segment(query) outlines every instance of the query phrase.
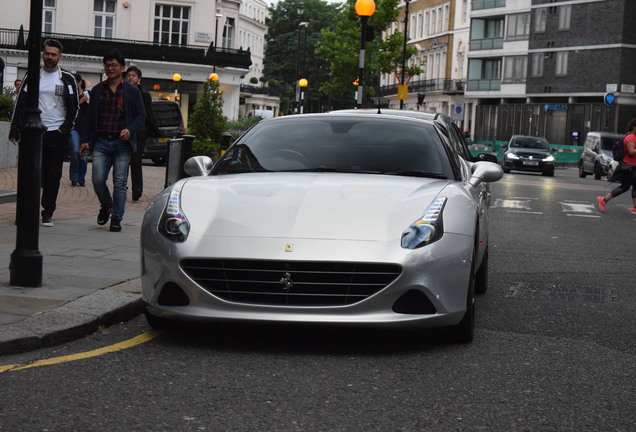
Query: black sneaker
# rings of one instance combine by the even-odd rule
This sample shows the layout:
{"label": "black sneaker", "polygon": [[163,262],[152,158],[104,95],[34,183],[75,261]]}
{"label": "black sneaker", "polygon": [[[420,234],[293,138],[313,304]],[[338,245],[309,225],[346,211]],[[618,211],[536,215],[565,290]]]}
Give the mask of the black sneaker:
{"label": "black sneaker", "polygon": [[112,215],[110,219],[110,231],[115,232],[120,232],[121,230],[121,221],[116,216]]}
{"label": "black sneaker", "polygon": [[46,227],[53,227],[54,225],[51,216],[50,216],[46,214],[42,214],[41,222],[41,226]]}
{"label": "black sneaker", "polygon": [[139,200],[142,195],[142,192],[140,191],[133,191],[132,196],[133,203],[134,202],[140,201]]}
{"label": "black sneaker", "polygon": [[74,186],[78,186],[78,182],[76,181],[72,181],[71,184],[71,186],[76,187]]}
{"label": "black sneaker", "polygon": [[112,210],[112,206],[101,206],[100,209],[99,213],[97,217],[97,222],[99,225],[103,225],[107,223],[109,219],[110,214]]}

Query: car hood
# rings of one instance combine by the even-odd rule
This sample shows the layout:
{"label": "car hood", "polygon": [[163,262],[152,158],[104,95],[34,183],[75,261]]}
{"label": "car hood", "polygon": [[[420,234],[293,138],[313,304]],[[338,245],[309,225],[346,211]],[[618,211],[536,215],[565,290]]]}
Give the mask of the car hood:
{"label": "car hood", "polygon": [[547,150],[536,149],[526,148],[510,148],[507,152],[523,155],[534,156],[539,156],[543,157],[551,153]]}
{"label": "car hood", "polygon": [[249,174],[214,176],[189,179],[182,188],[181,201],[182,210],[191,223],[191,232],[204,236],[225,237],[258,237],[369,240],[384,241],[398,237],[410,224],[423,215],[427,207],[450,182],[446,180],[380,175],[321,173],[257,173]]}

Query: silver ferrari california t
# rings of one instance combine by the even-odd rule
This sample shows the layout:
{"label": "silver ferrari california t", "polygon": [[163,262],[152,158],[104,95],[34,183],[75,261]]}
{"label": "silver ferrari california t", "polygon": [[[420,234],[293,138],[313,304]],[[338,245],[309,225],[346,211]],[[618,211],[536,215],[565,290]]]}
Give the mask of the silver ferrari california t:
{"label": "silver ferrari california t", "polygon": [[142,288],[148,322],[155,327],[167,327],[175,321],[210,321],[287,322],[405,328],[452,327],[458,341],[471,341],[474,333],[474,293],[486,292],[488,257],[488,183],[502,178],[502,168],[492,162],[469,162],[458,155],[449,137],[435,121],[396,116],[347,113],[291,115],[262,121],[243,134],[214,165],[208,157],[198,156],[186,161],[186,170],[190,176],[175,183],[156,197],[146,211],[141,232]]}

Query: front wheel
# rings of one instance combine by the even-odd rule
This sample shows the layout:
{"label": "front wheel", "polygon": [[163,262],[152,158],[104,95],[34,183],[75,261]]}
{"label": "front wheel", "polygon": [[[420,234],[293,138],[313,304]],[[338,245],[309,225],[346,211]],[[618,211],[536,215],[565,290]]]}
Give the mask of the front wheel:
{"label": "front wheel", "polygon": [[474,272],[475,251],[473,252],[473,256],[470,273],[469,283],[467,291],[466,308],[465,314],[460,323],[453,328],[453,339],[459,343],[468,343],[472,342],[474,338],[475,324],[475,280],[476,280]]}
{"label": "front wheel", "polygon": [[583,168],[583,164],[581,161],[579,164],[579,177],[581,178],[585,178],[587,174],[584,170]]}
{"label": "front wheel", "polygon": [[599,164],[597,163],[595,166],[594,172],[594,176],[596,180],[600,180],[602,176],[601,168]]}
{"label": "front wheel", "polygon": [[476,294],[485,294],[488,289],[488,245],[486,248],[482,261],[475,277],[475,281],[474,290]]}

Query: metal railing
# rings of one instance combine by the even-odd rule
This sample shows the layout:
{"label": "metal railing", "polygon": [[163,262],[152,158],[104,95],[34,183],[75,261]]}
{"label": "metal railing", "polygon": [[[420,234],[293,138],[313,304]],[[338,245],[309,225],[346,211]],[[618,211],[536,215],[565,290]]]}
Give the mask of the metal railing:
{"label": "metal railing", "polygon": [[[408,85],[408,93],[426,93],[428,92],[457,93],[464,91],[464,81],[460,80],[454,80],[442,78],[438,79],[411,81]],[[397,94],[398,88],[398,84],[383,86],[380,89],[380,96],[395,94]]]}
{"label": "metal railing", "polygon": [[[251,55],[250,51],[222,48],[211,46],[207,48],[189,45],[176,45],[118,39],[95,38],[87,36],[56,33],[42,33],[42,40],[49,38],[55,38],[63,44],[65,54],[76,54],[102,57],[107,51],[118,50],[127,58],[168,62],[213,65],[220,67],[231,67],[247,69],[251,66]],[[27,50],[29,32],[24,30],[6,29],[0,29],[0,47],[21,50]]]}

